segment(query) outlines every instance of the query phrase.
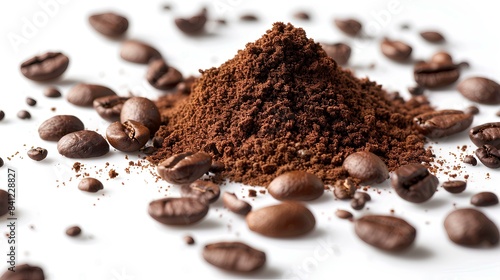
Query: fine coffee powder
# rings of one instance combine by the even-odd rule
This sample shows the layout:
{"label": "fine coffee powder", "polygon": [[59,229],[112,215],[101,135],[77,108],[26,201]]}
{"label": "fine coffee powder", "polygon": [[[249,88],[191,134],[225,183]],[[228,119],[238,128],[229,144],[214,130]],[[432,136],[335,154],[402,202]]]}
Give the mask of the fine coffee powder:
{"label": "fine coffee powder", "polygon": [[[412,121],[414,116],[433,109],[416,101],[405,102],[400,98],[391,98],[379,85],[366,79],[358,79],[350,72],[339,67],[333,59],[329,58],[320,45],[307,38],[304,30],[285,23],[275,23],[272,29],[254,43],[250,43],[234,57],[217,68],[200,71],[202,75],[193,86],[191,95],[174,106],[159,106],[164,124],[155,135],[164,138],[163,146],[148,159],[156,164],[176,153],[202,151],[211,154],[214,160],[225,164],[224,175],[231,180],[252,185],[267,185],[273,178],[287,171],[302,170],[316,175],[328,184],[347,175],[341,165],[347,156],[357,151],[368,151],[380,157],[391,171],[404,164],[427,162],[431,160],[432,153],[424,148],[425,138],[416,129]],[[160,99],[157,104],[166,103]]]}

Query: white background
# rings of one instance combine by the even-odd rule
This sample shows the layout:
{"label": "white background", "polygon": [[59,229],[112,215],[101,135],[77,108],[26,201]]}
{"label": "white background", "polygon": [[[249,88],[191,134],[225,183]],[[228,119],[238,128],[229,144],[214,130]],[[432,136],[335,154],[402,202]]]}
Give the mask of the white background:
{"label": "white background", "polygon": [[[17,213],[17,260],[40,265],[50,280],[85,279],[126,280],[137,279],[253,278],[336,279],[348,277],[427,279],[498,279],[500,275],[500,248],[474,249],[459,247],[448,240],[442,224],[446,215],[456,207],[468,207],[471,194],[487,190],[499,193],[498,171],[479,166],[464,166],[458,177],[470,174],[467,191],[458,195],[449,194],[441,188],[430,201],[420,205],[407,203],[391,192],[388,182],[369,191],[373,199],[363,211],[355,212],[356,218],[369,213],[390,214],[391,209],[416,227],[418,232],[414,247],[402,254],[387,254],[365,244],[356,237],[351,223],[334,216],[335,209],[350,209],[349,202],[334,200],[331,191],[309,205],[318,222],[315,231],[301,238],[284,240],[266,238],[249,231],[242,218],[223,209],[221,201],[212,205],[208,216],[197,225],[185,227],[165,227],[149,217],[146,210],[149,201],[168,195],[178,195],[176,188],[154,178],[154,168],[134,168],[129,176],[124,170],[128,163],[124,153],[113,151],[102,158],[81,160],[90,173],[104,182],[105,190],[96,194],[79,192],[71,167],[75,161],[58,155],[55,143],[42,141],[36,132],[39,124],[54,114],[74,114],[82,120],[87,128],[104,132],[107,125],[92,109],[75,107],[62,99],[45,98],[42,93],[47,84],[38,84],[25,79],[19,72],[20,63],[33,55],[51,50],[65,52],[70,58],[70,66],[61,80],[54,83],[65,95],[71,86],[79,82],[104,84],[124,96],[129,91],[153,98],[162,94],[149,86],[144,78],[146,67],[125,62],[119,58],[120,42],[106,39],[89,27],[87,20],[90,13],[111,10],[127,15],[131,23],[127,37],[147,41],[159,49],[169,62],[187,75],[196,74],[197,70],[219,65],[231,57],[248,42],[256,40],[276,21],[289,21],[306,29],[308,36],[326,42],[347,41],[354,47],[350,66],[357,66],[356,75],[368,76],[390,90],[398,90],[407,98],[406,87],[413,84],[411,65],[396,64],[381,56],[378,43],[383,36],[406,41],[414,47],[414,58],[426,59],[440,49],[448,50],[457,61],[468,60],[472,67],[463,72],[462,78],[477,75],[499,80],[500,64],[497,10],[485,1],[402,1],[395,1],[396,10],[387,10],[390,1],[247,1],[243,0],[193,1],[172,1],[173,11],[162,10],[163,1],[51,1],[36,1],[3,1],[0,5],[0,107],[7,115],[0,123],[0,155],[6,163],[0,170],[0,188],[7,189],[7,168],[15,168],[18,174]],[[268,261],[264,269],[255,274],[243,275],[225,273],[205,263],[200,255],[203,245],[211,241],[240,240],[267,253]],[[192,14],[199,9],[202,2],[208,7],[210,15],[226,18],[229,25],[211,29],[211,35],[194,38],[183,36],[172,23],[175,16]],[[363,22],[375,40],[364,44],[344,36],[332,25],[332,18],[354,15]],[[472,154],[475,148],[465,132],[432,144],[438,157],[447,159],[450,168],[460,162],[457,145],[467,145],[467,154]],[[463,109],[471,104],[452,87],[439,91],[427,91],[427,97],[439,108]],[[440,29],[448,40],[443,46],[425,43],[418,35],[419,29]],[[5,216],[0,219],[0,270],[6,270],[7,222]],[[500,106],[480,106],[481,113],[475,118],[473,126],[500,119],[495,115]],[[30,146],[46,147],[50,153],[43,162],[34,162],[25,155]],[[260,195],[254,199],[244,198],[256,208],[277,203],[269,196]],[[243,23],[236,20],[243,12],[255,12],[261,19],[256,23]],[[312,22],[293,20],[292,13],[302,8],[311,12]],[[76,224],[82,227],[83,235],[76,239],[65,236],[65,228]],[[500,226],[500,205],[481,209]],[[246,187],[232,183],[221,189],[233,191],[240,197],[247,194]],[[33,116],[31,120],[16,119],[16,112],[27,108]],[[186,234],[193,234],[197,245],[187,247],[181,238]],[[24,104],[27,96],[37,99],[38,103],[33,109]],[[108,180],[107,171],[113,167],[120,175]],[[377,65],[374,70],[358,69],[373,62]],[[42,3],[57,3],[46,13]],[[408,23],[412,29],[403,32],[401,23]],[[441,182],[448,180],[448,176],[442,173],[438,175]],[[16,44],[11,39],[17,36],[24,38]],[[128,157],[136,162],[139,155],[133,154]],[[37,24],[28,31],[30,23]]]}

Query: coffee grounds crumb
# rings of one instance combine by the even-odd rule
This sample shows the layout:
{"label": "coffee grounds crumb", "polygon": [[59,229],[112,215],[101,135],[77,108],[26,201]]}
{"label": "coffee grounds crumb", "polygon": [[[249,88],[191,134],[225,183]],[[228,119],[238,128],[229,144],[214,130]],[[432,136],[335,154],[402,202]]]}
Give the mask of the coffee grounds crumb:
{"label": "coffee grounds crumb", "polygon": [[84,165],[79,162],[75,162],[73,165],[72,169],[76,172],[74,173],[78,173],[83,166]]}
{"label": "coffee grounds crumb", "polygon": [[110,169],[108,173],[110,179],[112,179],[118,176],[119,175],[114,169]]}
{"label": "coffee grounds crumb", "polygon": [[248,196],[251,197],[256,197],[257,195],[257,191],[255,190],[249,189],[248,192]]}
{"label": "coffee grounds crumb", "polygon": [[189,245],[193,245],[195,242],[194,238],[191,236],[184,236],[184,238],[183,238],[185,243]]}

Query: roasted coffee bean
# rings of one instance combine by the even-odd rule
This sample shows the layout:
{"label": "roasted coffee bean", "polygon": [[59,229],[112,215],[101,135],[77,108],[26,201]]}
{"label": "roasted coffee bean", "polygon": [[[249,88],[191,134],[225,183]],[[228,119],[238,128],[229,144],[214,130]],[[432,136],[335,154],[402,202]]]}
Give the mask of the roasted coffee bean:
{"label": "roasted coffee bean", "polygon": [[28,111],[24,110],[20,110],[19,112],[18,110],[17,117],[20,119],[31,119],[31,115]]}
{"label": "roasted coffee bean", "polygon": [[472,164],[470,165],[475,166],[477,165],[477,161],[475,157],[471,155],[466,155],[464,158],[463,162],[467,164]]}
{"label": "roasted coffee bean", "polygon": [[168,66],[164,60],[158,59],[151,62],[148,69],[146,76],[147,81],[154,87],[161,90],[167,90],[175,88],[178,84],[182,81],[183,77],[182,75],[176,68]]}
{"label": "roasted coffee bean", "polygon": [[27,156],[36,161],[40,161],[46,158],[48,153],[48,152],[45,148],[37,147],[38,148],[33,148],[29,150],[28,149]]}
{"label": "roasted coffee bean", "polygon": [[347,178],[345,179],[341,179],[337,180],[334,184],[334,189],[333,193],[335,197],[342,200],[345,199],[349,199],[353,197],[357,189],[356,185],[352,180],[351,178]]}
{"label": "roasted coffee bean", "polygon": [[145,147],[141,149],[142,152],[147,155],[151,155],[157,151],[157,148],[156,148],[152,146],[145,146]]}
{"label": "roasted coffee bean", "polygon": [[440,43],[445,41],[445,40],[444,36],[440,33],[435,31],[422,31],[424,32],[420,32],[420,36],[424,39],[429,42],[436,43]]}
{"label": "roasted coffee bean", "polygon": [[150,135],[149,129],[141,123],[131,120],[129,120],[122,123],[118,121],[113,123],[109,125],[106,131],[106,137],[110,145],[120,151],[125,152],[133,152],[137,151],[141,148],[148,142]]}
{"label": "roasted coffee bean", "polygon": [[4,161],[0,156],[0,168],[4,166]]}
{"label": "roasted coffee bean", "polygon": [[366,201],[363,199],[352,199],[350,203],[351,207],[355,210],[361,210],[365,207]]}
{"label": "roasted coffee bean", "polygon": [[413,96],[420,96],[424,94],[425,89],[423,87],[416,85],[418,86],[409,87],[408,89],[409,93]]}
{"label": "roasted coffee bean", "polygon": [[349,174],[352,177],[360,180],[360,184],[367,185],[372,184],[376,184],[384,182],[389,176],[388,169],[385,163],[376,155],[370,152],[365,151],[361,151],[352,154],[347,157],[344,161],[342,166]]}
{"label": "roasted coffee bean", "polygon": [[197,35],[203,33],[207,19],[207,11],[208,10],[204,9],[202,11],[195,15],[191,17],[187,18],[176,18],[174,22],[180,31],[181,31],[187,35]]}
{"label": "roasted coffee bean", "polygon": [[184,238],[183,238],[185,243],[189,245],[193,245],[195,242],[194,238],[191,236],[184,236]]}
{"label": "roasted coffee bean", "polygon": [[303,11],[299,11],[294,14],[294,18],[306,21],[309,21],[310,20],[310,16],[308,12]]}
{"label": "roasted coffee bean", "polygon": [[65,55],[59,52],[48,52],[43,54],[29,59],[21,64],[20,69],[22,74],[27,78],[34,81],[43,81],[52,80],[57,78],[61,76],[66,70],[69,64],[69,58]]}
{"label": "roasted coffee bean", "polygon": [[203,258],[209,263],[219,268],[233,272],[241,272],[243,273],[256,271],[266,263],[266,254],[243,243],[239,242],[219,242],[206,245],[203,250]]}
{"label": "roasted coffee bean", "polygon": [[125,60],[129,62],[141,64],[147,64],[151,61],[156,59],[160,59],[162,56],[158,50],[147,44],[143,42],[136,40],[126,40],[122,45],[120,53],[120,57]]}
{"label": "roasted coffee bean", "polygon": [[463,110],[465,114],[477,115],[480,112],[478,107],[473,105],[468,107]]}
{"label": "roasted coffee bean", "polygon": [[0,110],[0,121],[4,119],[5,115],[4,111]]}
{"label": "roasted coffee bean", "polygon": [[499,243],[499,230],[495,223],[488,218],[485,214],[475,209],[469,208],[459,209],[453,211],[445,218],[444,225],[445,229],[450,240],[459,245],[471,247],[478,247],[484,244],[493,246]]}
{"label": "roasted coffee bean", "polygon": [[500,149],[500,122],[494,122],[492,123],[487,123],[471,128],[469,132],[469,137],[476,146],[481,147],[484,145],[490,145]]}
{"label": "roasted coffee bean", "polygon": [[240,20],[242,21],[251,22],[258,21],[258,17],[256,15],[252,14],[244,14],[240,16]]}
{"label": "roasted coffee bean", "polygon": [[341,31],[350,36],[357,36],[360,32],[362,28],[362,24],[358,21],[354,19],[336,19],[335,18],[334,23]]}
{"label": "roasted coffee bean", "polygon": [[150,137],[153,137],[156,132],[159,128],[161,123],[161,116],[158,109],[155,104],[155,103],[148,99],[143,97],[132,97],[123,104],[122,109],[120,115],[120,121],[123,122],[130,120],[136,121],[141,123],[149,129],[150,133]]}
{"label": "roasted coffee bean", "polygon": [[342,65],[346,65],[348,62],[350,58],[351,54],[351,50],[350,46],[344,43],[337,43],[333,44],[321,43],[321,45],[328,56],[335,60],[338,64]]}
{"label": "roasted coffee bean", "polygon": [[420,164],[414,163],[401,166],[391,175],[391,183],[397,194],[405,200],[415,203],[421,203],[430,199],[434,194],[438,185],[438,181],[437,177],[431,174],[426,167]]}
{"label": "roasted coffee bean", "polygon": [[174,184],[188,184],[193,182],[203,176],[210,168],[212,160],[211,155],[201,152],[195,153],[189,152],[174,155],[160,163],[157,168],[159,175],[168,182]]}
{"label": "roasted coffee bean", "polygon": [[224,163],[217,161],[213,161],[209,170],[209,172],[214,173],[221,173],[221,172],[225,171],[225,167]]}
{"label": "roasted coffee bean", "polygon": [[227,208],[232,212],[241,215],[246,215],[252,210],[252,206],[248,203],[242,200],[238,199],[234,193],[224,192],[222,198],[224,206]]}
{"label": "roasted coffee bean", "polygon": [[449,64],[453,63],[453,61],[452,56],[448,53],[443,51],[435,53],[431,58],[431,62],[433,63],[444,64]]}
{"label": "roasted coffee bean", "polygon": [[496,82],[492,80],[486,78],[480,77],[472,77],[466,79],[462,81],[458,84],[457,89],[464,97],[474,102],[491,105],[500,104],[500,85]]}
{"label": "roasted coffee bean", "polygon": [[491,192],[481,192],[476,194],[471,197],[471,204],[475,206],[490,206],[498,204],[499,202],[498,196],[495,193]]}
{"label": "roasted coffee bean", "polygon": [[81,130],[67,134],[60,139],[57,144],[57,149],[60,154],[69,158],[85,158],[98,157],[107,154],[109,151],[109,145],[106,141],[101,135],[94,131],[86,130]]}
{"label": "roasted coffee bean", "polygon": [[414,78],[417,83],[421,86],[427,88],[437,88],[447,86],[452,84],[457,81],[460,76],[460,66],[452,63],[447,64],[435,63],[420,62],[415,65],[414,70]]}
{"label": "roasted coffee bean", "polygon": [[58,89],[54,87],[49,87],[45,89],[43,95],[50,98],[55,98],[63,96],[62,95]]}
{"label": "roasted coffee bean", "polygon": [[80,83],[73,87],[68,93],[67,97],[67,101],[75,105],[80,106],[88,107],[93,105],[93,101],[98,98],[106,96],[116,96],[116,93],[114,91],[107,87],[99,85],[89,84]]}
{"label": "roasted coffee bean", "polygon": [[342,210],[338,209],[340,210],[336,210],[335,215],[340,218],[343,219],[351,219],[353,218],[353,214],[351,212],[344,210]]}
{"label": "roasted coffee bean", "polygon": [[82,130],[84,129],[84,125],[82,121],[78,118],[74,116],[70,115],[57,115],[48,119],[41,124],[38,129],[38,132],[41,139],[49,141],[57,141],[64,136],[69,133]]}
{"label": "roasted coffee bean", "polygon": [[311,211],[302,204],[294,201],[287,201],[280,204],[266,207],[249,212],[246,217],[246,221],[249,229],[265,236],[280,238],[294,237],[306,234],[314,229],[316,222],[315,218]]}
{"label": "roasted coffee bean", "polygon": [[80,227],[78,226],[71,226],[73,227],[69,227],[66,231],[66,235],[70,236],[71,237],[75,237],[81,234],[82,231]]}
{"label": "roasted coffee bean", "polygon": [[364,192],[356,191],[354,194],[353,198],[355,199],[367,201],[371,201],[371,197],[368,193]]}
{"label": "roasted coffee bean", "polygon": [[0,280],[45,280],[44,272],[43,271],[40,267],[36,266],[32,266],[28,264],[16,264],[15,269],[11,270],[10,269],[5,272],[4,273],[0,278]]}
{"label": "roasted coffee bean", "polygon": [[102,118],[111,122],[119,121],[121,112],[123,105],[129,98],[125,97],[121,97],[116,95],[112,95],[108,96],[97,98],[93,101],[93,107],[99,115]]}
{"label": "roasted coffee bean", "polygon": [[97,31],[103,35],[110,37],[115,38],[122,36],[127,30],[129,26],[129,22],[125,17],[115,13],[111,12],[107,12],[105,13],[93,14],[88,19],[91,26]]}
{"label": "roasted coffee bean", "polygon": [[456,180],[452,180],[454,181],[447,181],[442,184],[442,187],[448,192],[456,194],[457,193],[461,193],[466,190],[467,184],[465,181]]}
{"label": "roasted coffee bean", "polygon": [[35,106],[37,103],[38,102],[34,99],[29,97],[25,99],[27,100],[26,101],[27,105],[31,106]]}
{"label": "roasted coffee bean", "polygon": [[149,205],[148,212],[151,217],[162,224],[171,225],[188,225],[196,223],[207,215],[209,208],[207,204],[197,199],[188,197],[174,198],[169,197],[153,201]]}
{"label": "roasted coffee bean", "polygon": [[413,243],[416,237],[416,229],[403,219],[391,216],[375,215],[368,215],[356,220],[355,221],[355,232],[361,240],[379,249],[387,251],[395,252],[404,250],[410,247]]}
{"label": "roasted coffee bean", "polygon": [[214,203],[219,198],[220,194],[220,189],[218,185],[209,181],[197,180],[190,184],[182,185],[181,190],[181,195],[184,197],[191,197],[207,203]]}
{"label": "roasted coffee bean", "polygon": [[413,121],[417,124],[417,128],[421,133],[430,138],[440,138],[458,133],[463,131],[467,129],[472,123],[473,119],[473,115],[463,113],[463,111],[455,110],[441,110],[421,114],[415,117]]}
{"label": "roasted coffee bean", "polygon": [[9,212],[9,205],[10,207],[9,200],[9,196],[8,192],[2,189],[0,189],[0,217],[1,217]]}
{"label": "roasted coffee bean", "polygon": [[476,155],[481,162],[486,166],[493,169],[500,168],[500,151],[495,147],[491,145],[485,145],[482,147],[478,148],[475,152]]}
{"label": "roasted coffee bean", "polygon": [[267,189],[270,194],[276,199],[281,200],[293,200],[310,201],[318,198],[324,193],[324,186],[322,181],[316,175],[301,171],[291,171],[293,172],[288,172],[281,175],[272,180]]}
{"label": "roasted coffee bean", "polygon": [[102,182],[97,179],[90,177],[88,177],[81,180],[78,185],[78,189],[82,191],[93,193],[95,193],[104,188]]}
{"label": "roasted coffee bean", "polygon": [[398,62],[402,62],[406,61],[410,58],[412,51],[412,47],[405,43],[401,41],[395,40],[390,40],[386,38],[384,38],[380,46],[382,52],[386,57],[390,59]]}
{"label": "roasted coffee bean", "polygon": [[164,138],[160,136],[156,136],[154,137],[153,137],[152,141],[153,147],[157,148],[161,148],[164,140]]}

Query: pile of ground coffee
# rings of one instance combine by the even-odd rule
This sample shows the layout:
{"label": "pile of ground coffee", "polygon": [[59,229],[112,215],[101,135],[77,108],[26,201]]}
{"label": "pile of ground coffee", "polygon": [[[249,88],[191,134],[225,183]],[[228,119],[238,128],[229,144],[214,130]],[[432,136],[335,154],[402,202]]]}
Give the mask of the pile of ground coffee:
{"label": "pile of ground coffee", "polygon": [[[169,119],[155,135],[164,138],[163,146],[149,158],[155,164],[175,153],[200,150],[210,153],[216,161],[224,162],[226,169],[224,175],[231,180],[252,185],[266,185],[278,175],[291,170],[302,170],[315,174],[328,184],[346,175],[341,166],[345,157],[356,151],[369,151],[381,157],[391,171],[403,164],[430,161],[432,154],[424,148],[424,137],[414,128],[412,117],[431,108],[427,105],[420,106],[419,102],[405,102],[400,99],[393,99],[377,84],[366,79],[358,79],[350,72],[342,69],[325,53],[320,45],[307,38],[304,30],[285,23],[275,23],[272,29],[254,43],[250,43],[233,58],[219,67],[201,71],[202,75],[193,86],[191,95],[176,106],[161,106],[164,119]],[[158,104],[166,103],[159,99]]]}

